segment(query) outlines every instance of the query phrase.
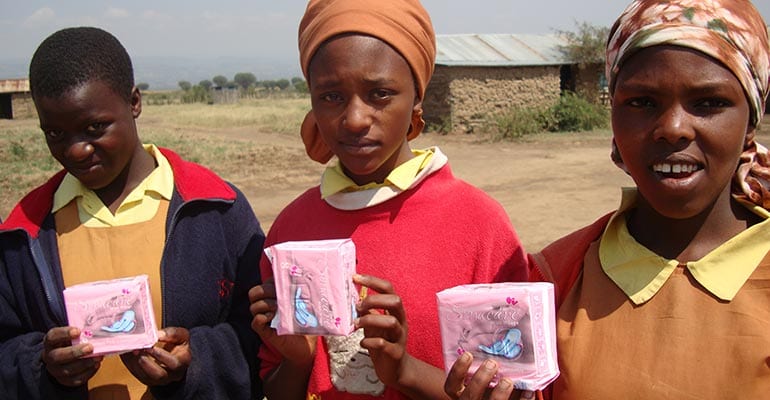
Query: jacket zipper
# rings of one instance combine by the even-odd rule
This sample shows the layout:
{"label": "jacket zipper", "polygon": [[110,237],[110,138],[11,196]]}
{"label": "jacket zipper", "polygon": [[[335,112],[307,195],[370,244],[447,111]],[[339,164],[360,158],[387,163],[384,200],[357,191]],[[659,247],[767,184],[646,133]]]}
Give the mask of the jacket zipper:
{"label": "jacket zipper", "polygon": [[59,294],[60,292],[56,287],[52,274],[51,269],[45,258],[38,238],[33,238],[27,234],[30,245],[30,251],[32,256],[33,262],[36,266],[41,279],[46,298],[54,313],[61,323],[67,323],[66,310],[63,305],[62,298]]}

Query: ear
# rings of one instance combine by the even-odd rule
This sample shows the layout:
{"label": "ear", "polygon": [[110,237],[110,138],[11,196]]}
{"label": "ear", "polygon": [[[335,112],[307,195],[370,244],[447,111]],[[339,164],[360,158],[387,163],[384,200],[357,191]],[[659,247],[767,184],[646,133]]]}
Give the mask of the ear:
{"label": "ear", "polygon": [[132,112],[134,119],[138,118],[140,116],[142,109],[141,93],[139,89],[135,86],[131,89],[130,103]]}
{"label": "ear", "polygon": [[749,124],[747,128],[747,129],[744,140],[744,149],[745,149],[753,143],[756,135],[756,131],[757,127],[752,124]]}
{"label": "ear", "polygon": [[416,112],[422,114],[423,108],[423,101],[419,96],[415,96],[413,108],[413,112]]}

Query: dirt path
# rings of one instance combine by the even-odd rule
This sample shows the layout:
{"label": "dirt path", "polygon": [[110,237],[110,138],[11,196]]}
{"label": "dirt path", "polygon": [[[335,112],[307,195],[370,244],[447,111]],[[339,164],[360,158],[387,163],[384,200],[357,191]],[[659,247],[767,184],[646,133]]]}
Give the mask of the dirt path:
{"label": "dirt path", "polygon": [[[618,205],[621,186],[632,184],[628,177],[613,165],[609,159],[609,134],[555,134],[537,135],[518,142],[495,142],[483,141],[477,136],[460,134],[444,136],[433,133],[420,135],[412,144],[415,149],[438,145],[448,156],[455,175],[484,190],[504,206],[527,249],[533,251],[570,232],[589,223]],[[185,132],[190,134],[188,142],[197,137],[217,137],[230,142],[247,143],[252,149],[222,160],[222,176],[236,184],[246,195],[266,231],[284,206],[309,187],[318,184],[323,166],[308,160],[298,136],[286,134],[259,132],[252,127],[211,128],[170,125],[148,114],[139,121],[141,131]],[[0,130],[30,126],[30,121],[4,121],[0,126]],[[8,201],[8,212],[15,201]],[[218,166],[210,165],[216,171]]]}
{"label": "dirt path", "polygon": [[[504,206],[527,249],[534,251],[565,234],[591,222],[618,205],[621,185],[631,185],[632,181],[609,161],[609,138],[605,136],[548,135],[524,142],[508,143],[481,142],[473,136],[461,135],[442,136],[434,134],[426,134],[416,139],[412,146],[419,148],[436,144],[447,154],[455,174],[487,192]],[[293,175],[291,181],[282,177],[277,169],[259,179],[253,176],[233,180],[244,192],[249,199],[259,219],[267,229],[284,206],[311,185],[317,184],[323,167],[301,159],[302,149],[298,139],[285,135],[261,134],[241,134],[230,132],[225,134],[271,145],[280,153],[291,155],[293,166],[285,166],[304,173]]]}

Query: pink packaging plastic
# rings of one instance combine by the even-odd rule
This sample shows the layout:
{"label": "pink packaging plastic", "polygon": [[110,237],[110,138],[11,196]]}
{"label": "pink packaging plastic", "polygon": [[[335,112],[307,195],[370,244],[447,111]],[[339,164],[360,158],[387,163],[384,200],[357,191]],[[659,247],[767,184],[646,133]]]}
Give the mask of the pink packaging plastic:
{"label": "pink packaging plastic", "polygon": [[152,347],[157,341],[157,329],[153,313],[147,274],[134,277],[85,283],[66,288],[63,292],[69,325],[80,328],[81,335],[73,344],[89,342],[94,346],[94,352],[92,356],[121,353],[133,350]]}
{"label": "pink packaging plastic", "polygon": [[518,390],[541,390],[559,376],[556,349],[554,292],[552,283],[500,283],[464,285],[440,291],[437,295],[444,360],[447,373],[459,356],[465,352],[472,352],[473,363],[468,376],[475,372],[484,360],[491,358],[497,362],[499,367],[498,374],[492,382],[493,387],[503,376],[511,379]]}
{"label": "pink packaging plastic", "polygon": [[292,334],[304,334],[342,336],[350,334],[354,328],[353,322],[356,317],[355,306],[359,298],[351,279],[355,272],[356,255],[354,243],[349,239],[330,240],[285,242],[268,247],[265,252],[271,262],[275,281],[277,302],[277,311],[271,325],[279,335]]}

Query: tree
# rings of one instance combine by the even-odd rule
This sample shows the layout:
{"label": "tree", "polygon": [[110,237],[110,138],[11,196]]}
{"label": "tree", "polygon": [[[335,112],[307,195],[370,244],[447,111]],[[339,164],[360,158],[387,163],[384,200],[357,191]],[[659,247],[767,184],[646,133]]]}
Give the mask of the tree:
{"label": "tree", "polygon": [[609,34],[609,28],[605,27],[594,26],[587,22],[577,23],[577,29],[575,32],[565,31],[557,31],[557,33],[563,36],[568,44],[559,47],[559,49],[566,58],[582,67],[591,64],[604,64],[605,58],[605,49]]}
{"label": "tree", "polygon": [[206,91],[210,90],[213,85],[213,84],[211,81],[207,80],[201,80],[198,85],[205,89]]}
{"label": "tree", "polygon": [[586,22],[577,23],[577,28],[575,32],[561,31],[557,32],[566,40],[566,45],[558,47],[565,58],[576,65],[577,83],[574,87],[575,91],[583,98],[593,103],[600,103],[602,98],[601,93],[606,93],[606,87],[602,86],[601,82],[605,81],[604,75],[605,49],[609,34],[609,28],[592,25]]}
{"label": "tree", "polygon": [[260,85],[266,89],[270,91],[272,91],[277,85],[276,81],[274,80],[265,80],[260,82]]}
{"label": "tree", "polygon": [[183,80],[178,82],[179,87],[184,91],[188,91],[192,88],[192,84],[190,82],[186,81]]}
{"label": "tree", "polygon": [[252,73],[244,72],[240,72],[235,74],[233,81],[239,86],[244,89],[246,89],[251,86],[255,84],[257,80],[255,75]]}
{"label": "tree", "polygon": [[302,82],[304,82],[304,79],[300,77],[296,77],[296,76],[291,78],[291,84],[295,86],[299,83]]}
{"label": "tree", "polygon": [[221,75],[217,75],[212,78],[213,83],[218,87],[225,87],[228,82],[228,78],[225,78],[227,77]]}
{"label": "tree", "polygon": [[141,82],[143,83],[139,83],[135,86],[141,91],[145,91],[149,89],[150,85],[147,83]]}
{"label": "tree", "polygon": [[287,79],[280,79],[275,82],[275,83],[277,87],[281,90],[285,90],[287,88],[291,85],[290,81]]}
{"label": "tree", "polygon": [[294,82],[294,86],[297,91],[301,93],[308,93],[309,89],[306,81],[305,80],[301,80],[295,83]]}

